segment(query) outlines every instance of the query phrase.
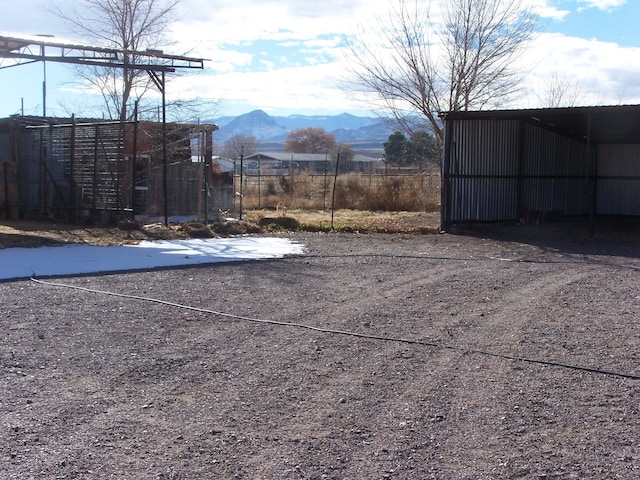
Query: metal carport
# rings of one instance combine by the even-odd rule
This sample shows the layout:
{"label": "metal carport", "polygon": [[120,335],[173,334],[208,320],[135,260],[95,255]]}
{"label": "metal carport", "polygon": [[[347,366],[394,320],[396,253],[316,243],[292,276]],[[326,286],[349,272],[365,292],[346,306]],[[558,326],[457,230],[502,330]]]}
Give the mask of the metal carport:
{"label": "metal carport", "polygon": [[440,115],[445,127],[442,169],[442,200],[441,223],[445,231],[455,224],[502,222],[536,223],[566,217],[590,217],[592,221],[598,216],[640,216],[640,105],[487,111],[445,112]]}

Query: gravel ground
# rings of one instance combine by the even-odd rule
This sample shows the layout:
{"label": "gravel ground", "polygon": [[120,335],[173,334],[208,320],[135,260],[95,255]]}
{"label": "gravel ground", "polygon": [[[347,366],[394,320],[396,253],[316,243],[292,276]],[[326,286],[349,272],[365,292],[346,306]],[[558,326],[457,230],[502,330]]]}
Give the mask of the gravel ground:
{"label": "gravel ground", "polygon": [[307,245],[307,255],[276,260],[43,280],[66,286],[30,281],[0,282],[1,361],[0,416],[0,478],[175,479],[216,478],[271,479],[631,479],[640,478],[640,259],[637,246],[599,241],[571,241],[524,227],[471,235],[293,234],[287,236]]}

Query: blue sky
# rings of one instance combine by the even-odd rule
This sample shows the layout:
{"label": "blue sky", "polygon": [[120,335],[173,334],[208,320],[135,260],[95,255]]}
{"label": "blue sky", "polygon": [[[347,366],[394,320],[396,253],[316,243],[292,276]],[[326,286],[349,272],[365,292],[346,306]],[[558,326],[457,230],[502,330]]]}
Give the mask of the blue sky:
{"label": "blue sky", "polygon": [[[172,45],[164,51],[209,59],[204,70],[170,80],[167,93],[170,98],[198,98],[209,107],[210,116],[236,115],[260,108],[273,115],[349,113],[367,115],[371,113],[371,103],[340,87],[338,80],[345,75],[344,57],[339,47],[341,40],[361,26],[372,42],[379,40],[375,27],[376,19],[386,15],[390,0],[327,0],[321,4],[312,0],[236,0],[232,2],[216,2],[209,0],[181,0],[169,37]],[[523,59],[523,67],[528,71],[524,94],[510,107],[543,107],[551,78],[570,86],[577,105],[640,103],[640,1],[636,0],[530,0],[540,15],[541,30]],[[47,63],[47,114],[67,117],[71,114],[101,116],[101,99],[79,83],[68,66]],[[77,36],[60,20],[49,13],[45,7],[52,0],[0,0],[0,31],[27,34],[44,33],[76,42],[87,40]],[[0,118],[15,113],[41,115],[43,110],[42,86],[43,76],[42,63],[0,70]],[[80,0],[56,0],[63,8],[78,4]]]}
{"label": "blue sky", "polygon": [[640,4],[637,0],[589,2],[576,0],[570,1],[564,1],[550,2],[558,6],[558,10],[569,12],[558,21],[551,21],[547,19],[544,23],[544,29],[549,32],[561,33],[565,35],[589,39],[593,38],[605,42],[612,42],[627,47],[640,47],[640,33],[637,27],[640,17]]}

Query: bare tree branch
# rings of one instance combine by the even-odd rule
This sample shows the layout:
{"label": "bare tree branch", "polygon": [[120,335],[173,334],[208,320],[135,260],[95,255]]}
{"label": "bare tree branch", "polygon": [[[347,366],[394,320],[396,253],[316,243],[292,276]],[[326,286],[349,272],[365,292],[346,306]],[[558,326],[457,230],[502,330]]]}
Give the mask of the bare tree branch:
{"label": "bare tree branch", "polygon": [[436,0],[397,0],[387,19],[378,19],[383,48],[368,43],[362,30],[347,46],[353,80],[350,85],[367,93],[373,93],[378,100],[376,106],[392,116],[408,134],[422,127],[432,131],[438,143],[442,144],[443,136],[442,127],[438,114],[443,111],[481,109],[502,103],[518,91],[521,75],[512,68],[535,29],[536,17],[524,0],[445,0],[442,21],[436,21],[430,13]]}
{"label": "bare tree branch", "polygon": [[[103,46],[124,50],[124,63],[132,63],[136,61],[135,55],[128,52],[156,49],[164,43],[164,37],[172,19],[172,14],[179,0],[81,0],[73,3],[54,3],[50,9],[53,13],[67,22],[80,35]],[[78,67],[76,70],[79,77],[98,90],[103,98],[109,118],[124,120],[129,119],[128,104],[132,94],[141,99],[152,85],[146,72],[133,69],[119,69],[104,67]]]}
{"label": "bare tree branch", "polygon": [[227,140],[224,145],[223,155],[228,158],[232,159],[239,158],[241,155],[248,156],[258,152],[260,145],[260,141],[254,135],[247,135],[237,134]]}
{"label": "bare tree branch", "polygon": [[579,83],[572,79],[566,77],[562,77],[558,74],[554,73],[549,78],[544,88],[543,96],[539,97],[539,101],[546,107],[552,108],[567,107],[572,107],[576,105],[579,97]]}

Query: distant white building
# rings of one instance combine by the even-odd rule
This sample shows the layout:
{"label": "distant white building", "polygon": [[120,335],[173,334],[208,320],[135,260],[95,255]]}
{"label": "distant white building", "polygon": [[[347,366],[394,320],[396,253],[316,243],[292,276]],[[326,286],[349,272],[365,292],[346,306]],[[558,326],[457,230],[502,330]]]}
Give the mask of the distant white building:
{"label": "distant white building", "polygon": [[[250,175],[258,173],[276,175],[282,175],[288,173],[291,169],[302,170],[313,172],[322,173],[335,167],[336,158],[334,154],[322,153],[311,154],[307,153],[275,152],[259,152],[244,158],[244,163],[245,173]],[[341,162],[341,171],[362,171],[383,166],[382,159],[368,156],[361,154],[355,154],[353,158],[345,162]]]}

